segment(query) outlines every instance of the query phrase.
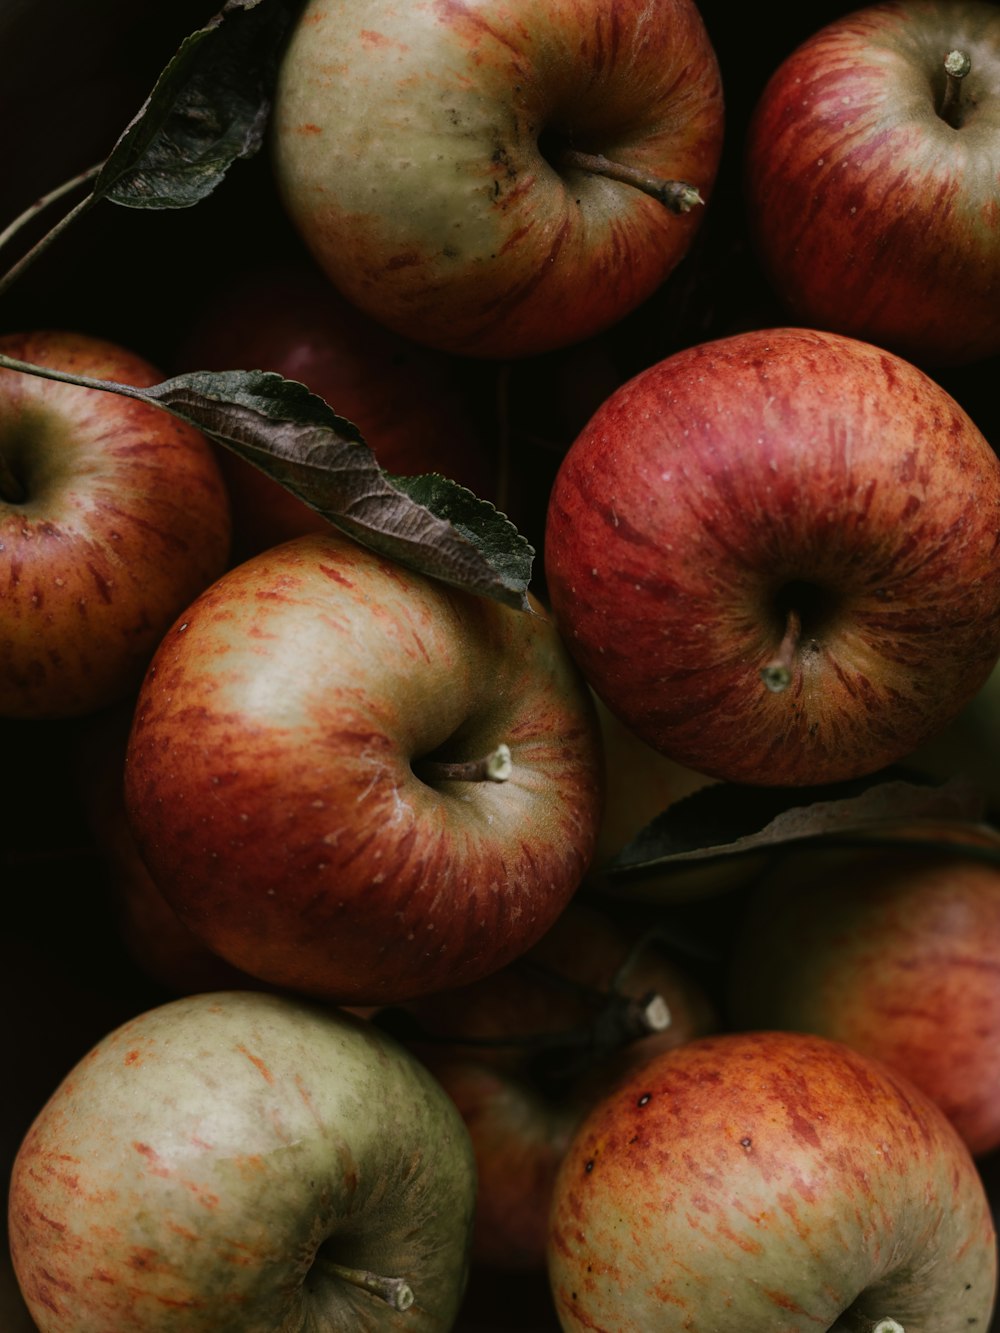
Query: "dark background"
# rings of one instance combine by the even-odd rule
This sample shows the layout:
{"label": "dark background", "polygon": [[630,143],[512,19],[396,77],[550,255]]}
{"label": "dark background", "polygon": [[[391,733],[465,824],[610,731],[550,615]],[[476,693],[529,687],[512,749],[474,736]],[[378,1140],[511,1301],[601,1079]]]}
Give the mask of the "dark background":
{"label": "dark background", "polygon": [[[5,1172],[28,1123],[63,1074],[108,1028],[170,995],[143,973],[121,945],[104,868],[83,815],[73,761],[74,725],[0,723],[0,755],[7,778],[0,806],[0,984],[8,1017],[0,1157]],[[70,327],[113,338],[168,369],[178,345],[214,292],[234,275],[268,260],[301,254],[271,190],[265,156],[236,166],[216,194],[194,209],[166,213],[131,211],[104,204],[88,214],[0,301],[0,329]],[[0,0],[0,228],[49,189],[104,157],[181,40],[216,12],[211,2],[134,0]],[[623,376],[687,343],[749,327],[782,323],[745,240],[740,183],[742,132],[767,76],[802,38],[854,6],[829,4],[784,8],[780,23],[769,8],[704,0],[701,8],[722,68],[727,107],[727,140],[717,186],[695,249],[661,292],[609,334],[605,346]],[[470,1288],[465,1329],[554,1329],[543,1277],[512,1278],[476,1273]],[[536,398],[559,358],[540,358],[508,369],[513,425],[513,468],[523,468],[538,498],[523,510],[523,526],[537,543],[547,481],[558,457],[517,452],[519,412],[538,426]],[[992,441],[1000,439],[995,402],[995,364],[939,375]],[[13,1288],[8,1266],[0,1275],[0,1326],[8,1333],[32,1328]],[[498,367],[468,363],[470,398],[492,419]],[[1000,1200],[1000,1167],[994,1157],[983,1163],[984,1179]],[[563,420],[548,424],[555,436],[570,429]]]}

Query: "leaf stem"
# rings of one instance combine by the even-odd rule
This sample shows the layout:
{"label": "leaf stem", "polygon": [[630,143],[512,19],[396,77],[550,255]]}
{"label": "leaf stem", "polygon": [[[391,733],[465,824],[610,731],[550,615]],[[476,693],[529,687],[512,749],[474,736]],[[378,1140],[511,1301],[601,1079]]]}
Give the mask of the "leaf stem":
{"label": "leaf stem", "polygon": [[663,179],[640,169],[616,162],[599,154],[591,154],[567,147],[559,156],[558,164],[565,168],[571,168],[606,177],[632,186],[656,199],[675,214],[686,213],[705,202],[696,187],[684,181]]}
{"label": "leaf stem", "polygon": [[109,381],[59,370],[53,367],[36,365],[0,353],[0,369],[7,369],[81,387],[116,393],[142,401],[146,399],[142,391],[133,386],[113,381]]}
{"label": "leaf stem", "polygon": [[13,220],[0,234],[0,248],[7,244],[17,232],[48,206],[80,186],[96,178],[103,166],[103,162],[94,165],[63,183],[38,199]]}
{"label": "leaf stem", "polygon": [[[0,297],[4,294],[30,265],[59,238],[65,230],[95,202],[94,194],[90,193],[81,200],[9,269],[0,279]],[[22,225],[18,218],[4,233],[4,240]],[[36,210],[41,204],[34,206]]]}

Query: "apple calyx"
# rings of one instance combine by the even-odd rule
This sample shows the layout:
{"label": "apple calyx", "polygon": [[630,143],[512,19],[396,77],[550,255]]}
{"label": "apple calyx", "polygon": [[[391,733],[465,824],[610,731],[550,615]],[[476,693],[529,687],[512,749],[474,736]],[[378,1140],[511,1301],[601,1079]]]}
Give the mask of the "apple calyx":
{"label": "apple calyx", "polygon": [[768,690],[774,693],[783,692],[791,684],[795,657],[801,637],[801,619],[796,609],[789,609],[786,618],[785,633],[774,659],[760,670],[761,679]]}
{"label": "apple calyx", "polygon": [[962,125],[964,108],[961,98],[962,82],[971,70],[971,59],[966,53],[954,48],[945,56],[944,67],[947,76],[944,94],[939,111],[940,117],[954,128],[958,129]]}
{"label": "apple calyx", "polygon": [[571,168],[598,175],[630,185],[651,196],[675,214],[683,214],[704,203],[704,199],[696,187],[687,182],[676,180],[667,180],[607,158],[599,154],[593,154],[566,147],[558,156],[558,165],[563,168]]}
{"label": "apple calyx", "polygon": [[338,1277],[354,1286],[364,1290],[379,1298],[394,1310],[405,1313],[414,1303],[415,1299],[413,1291],[408,1282],[402,1278],[388,1277],[365,1270],[348,1267],[328,1260],[323,1260],[322,1265],[325,1271]]}
{"label": "apple calyx", "polygon": [[421,779],[431,785],[444,781],[467,781],[474,782],[489,781],[499,783],[505,782],[512,776],[513,766],[510,748],[504,743],[500,743],[495,749],[479,759],[468,761],[450,761],[423,759],[414,765],[414,770]]}

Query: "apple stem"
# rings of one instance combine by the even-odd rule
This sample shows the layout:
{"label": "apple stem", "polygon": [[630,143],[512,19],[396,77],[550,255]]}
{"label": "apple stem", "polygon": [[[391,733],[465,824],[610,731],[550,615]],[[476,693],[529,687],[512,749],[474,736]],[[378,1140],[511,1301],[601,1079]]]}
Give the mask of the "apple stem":
{"label": "apple stem", "polygon": [[478,760],[455,762],[426,759],[420,760],[415,768],[422,780],[431,784],[443,781],[468,781],[473,782],[490,781],[499,783],[507,781],[512,774],[513,768],[510,748],[502,742],[492,751]]}
{"label": "apple stem", "polygon": [[684,181],[664,179],[630,166],[613,161],[599,154],[591,154],[566,147],[559,156],[559,165],[565,168],[572,168],[598,175],[630,185],[653,197],[675,214],[687,213],[697,205],[705,203],[696,187]]}
{"label": "apple stem", "polygon": [[325,1259],[321,1261],[323,1269],[349,1283],[374,1295],[383,1301],[395,1311],[404,1312],[414,1304],[414,1293],[408,1282],[402,1278],[387,1277],[364,1270],[345,1266]]}
{"label": "apple stem", "polygon": [[953,48],[945,57],[944,66],[947,78],[944,94],[939,112],[940,117],[955,129],[960,128],[963,118],[963,107],[961,98],[962,82],[971,70],[971,59],[965,52]]}
{"label": "apple stem", "polygon": [[760,675],[769,692],[780,693],[787,689],[792,680],[794,663],[801,635],[801,620],[795,609],[790,609],[787,614],[785,634],[774,659],[760,670]]}

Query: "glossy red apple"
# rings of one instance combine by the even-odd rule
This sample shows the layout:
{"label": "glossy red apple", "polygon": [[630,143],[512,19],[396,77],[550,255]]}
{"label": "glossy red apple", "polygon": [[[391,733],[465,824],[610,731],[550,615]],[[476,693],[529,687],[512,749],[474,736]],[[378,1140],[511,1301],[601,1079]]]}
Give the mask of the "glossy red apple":
{"label": "glossy red apple", "polygon": [[766,274],[796,322],[832,329],[885,345],[923,364],[955,364],[1000,353],[1000,220],[996,184],[1000,166],[1000,9],[985,0],[889,0],[846,13],[806,39],[773,73],[756,106],[745,146],[747,207],[753,239]]}
{"label": "glossy red apple", "polygon": [[[506,357],[537,353],[584,339],[624,317],[659,286],[689,248],[714,180],[721,147],[723,112],[718,64],[696,6],[687,0],[621,0],[610,8],[596,0],[467,0],[399,5],[390,0],[314,0],[301,10],[282,61],[274,109],[272,154],[278,190],[295,226],[336,287],[380,321],[411,338],[464,354]],[[679,213],[654,196],[668,180],[692,188],[667,190]]]}
{"label": "glossy red apple", "polygon": [[[175,357],[178,370],[263,369],[306,384],[339,414],[356,424],[382,466],[395,475],[439,472],[487,499],[497,499],[497,464],[492,446],[474,421],[462,362],[418,345],[378,325],[340,296],[317,270],[302,262],[244,272],[210,295]],[[306,532],[327,529],[328,521],[260,470],[225,450],[220,459],[232,500],[235,546],[242,557]]]}
{"label": "glossy red apple", "polygon": [[940,1109],[907,1081],[845,1045],[805,1033],[755,1032],[702,1038],[653,1058],[597,1105],[577,1133],[559,1172],[551,1217],[550,1277],[562,1329],[635,1333],[731,1333],[862,1329],[877,1333],[960,1333],[989,1325],[997,1285],[995,1236],[987,1196],[968,1150]]}
{"label": "glossy red apple", "polygon": [[573,1134],[588,1110],[625,1072],[654,1053],[710,1031],[716,1023],[713,1008],[702,987],[677,966],[655,938],[644,942],[641,930],[617,924],[610,914],[574,901],[533,948],[501,970],[467,987],[434,994],[407,1006],[421,1029],[411,1044],[455,1102],[469,1131],[477,1163],[478,1191],[472,1254],[475,1263],[509,1271],[544,1270],[548,1211],[556,1172]]}
{"label": "glossy red apple", "polygon": [[605,703],[648,744],[705,775],[750,783],[814,784],[860,776],[898,760],[953,718],[987,678],[1000,652],[1000,462],[962,406],[924,373],[882,349],[839,335],[797,328],[750,331],[685,349],[637,375],[606,401],[571,447],[554,482],[546,530],[545,563],[553,612],[586,677]]}
{"label": "glossy red apple", "polygon": [[[179,612],[223,569],[229,552],[229,510],[223,482],[204,436],[160,409],[113,393],[64,384],[5,368],[0,371],[0,580],[4,587],[0,625],[0,714],[12,718],[64,717],[95,711],[135,689],[161,636]],[[0,337],[0,352],[14,359],[88,376],[142,386],[157,383],[163,376],[143,359],[105,340],[68,332],[48,331]]]}
{"label": "glossy red apple", "polygon": [[[941,1106],[975,1155],[1000,1147],[1000,835],[985,827],[955,830],[933,827],[912,831],[927,844],[787,852],[750,895],[730,970],[730,1020],[740,1027],[775,1027],[814,1032],[843,1041],[905,1075]],[[970,846],[949,848],[956,841]]]}
{"label": "glossy red apple", "polygon": [[579,885],[593,850],[601,801],[600,740],[589,696],[551,621],[424,579],[333,533],[309,535],[263,553],[224,575],[189,608],[162,642],[140,693],[127,755],[125,791],[130,822],[153,879],[184,922],[218,954],[263,980],[350,1004],[387,1003],[470,981],[500,967],[532,945],[555,920]]}

